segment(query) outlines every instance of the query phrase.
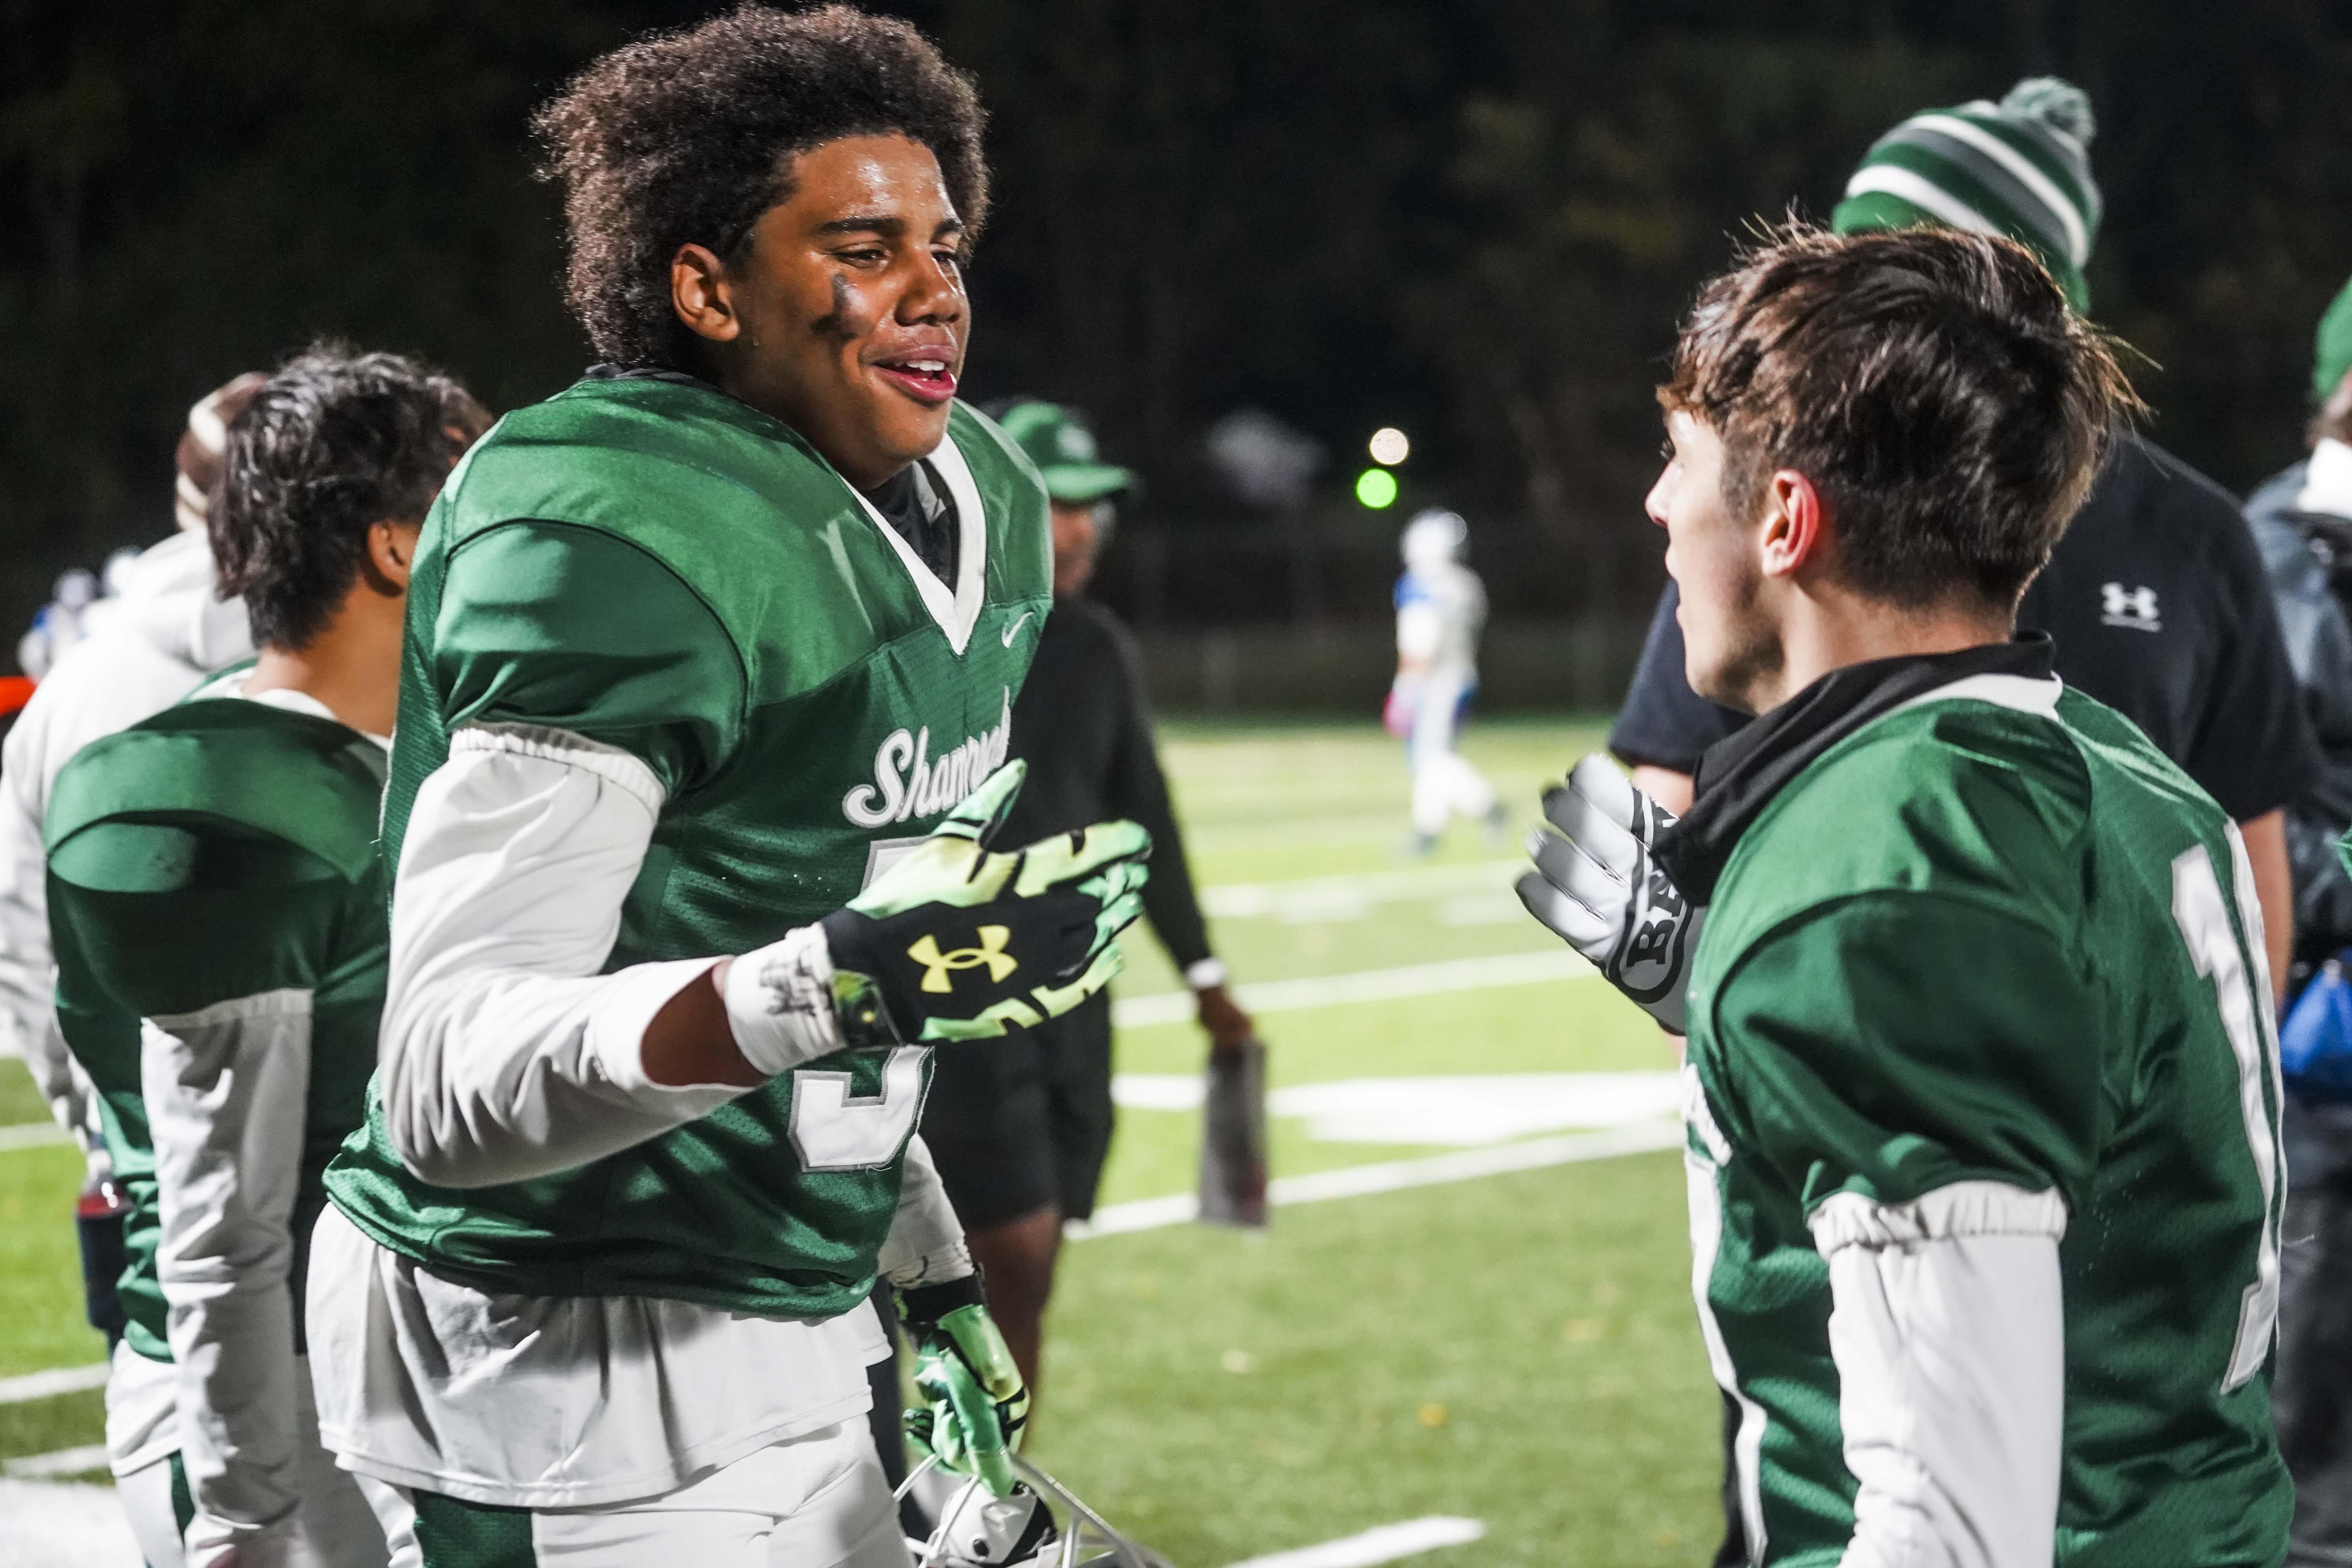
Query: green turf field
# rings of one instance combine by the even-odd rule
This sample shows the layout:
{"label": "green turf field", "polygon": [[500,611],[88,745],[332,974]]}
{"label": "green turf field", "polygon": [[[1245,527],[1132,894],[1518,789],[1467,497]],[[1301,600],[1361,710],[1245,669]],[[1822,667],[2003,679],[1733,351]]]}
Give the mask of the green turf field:
{"label": "green turf field", "polygon": [[[1717,1412],[1690,1306],[1679,1159],[1656,1152],[1279,1209],[1264,1237],[1182,1225],[1086,1238],[1066,1250],[1049,1340],[1034,1457],[1183,1568],[1211,1568],[1426,1515],[1465,1515],[1485,1522],[1486,1539],[1413,1560],[1432,1564],[1666,1564],[1702,1561],[1714,1541]],[[1397,860],[1406,784],[1399,748],[1370,727],[1170,724],[1163,743],[1221,949],[1244,987],[1561,951],[1507,893],[1515,849],[1458,826],[1433,861]],[[1666,1070],[1673,1063],[1646,1020],[1594,981],[1566,978],[1494,988],[1296,1005],[1261,1017],[1277,1090],[1369,1079]],[[79,1163],[68,1149],[0,1152],[0,1377],[94,1360],[101,1347],[80,1323],[68,1208]],[[1110,1205],[1192,1189],[1198,1113],[1124,1109],[1103,1197]],[[1595,724],[1484,721],[1465,745],[1525,823],[1540,781],[1599,742]],[[97,1394],[0,1405],[0,1460],[100,1440]],[[1276,1175],[1443,1154],[1446,1148],[1411,1142],[1334,1142],[1305,1117],[1278,1115],[1273,1124]],[[1189,1023],[1123,1027],[1120,1071],[1165,1080],[1198,1068],[1202,1042]],[[1180,985],[1153,942],[1136,940],[1118,994],[1130,1017]],[[0,1079],[0,1118],[38,1114],[19,1077]]]}

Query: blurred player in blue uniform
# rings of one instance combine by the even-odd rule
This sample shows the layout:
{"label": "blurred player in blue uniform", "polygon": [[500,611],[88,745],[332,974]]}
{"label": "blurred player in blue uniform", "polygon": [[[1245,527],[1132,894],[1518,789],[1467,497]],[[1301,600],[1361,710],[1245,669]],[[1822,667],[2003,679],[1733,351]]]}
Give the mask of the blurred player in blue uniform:
{"label": "blurred player in blue uniform", "polygon": [[1454,816],[1485,820],[1491,833],[1501,831],[1506,815],[1487,780],[1455,748],[1478,685],[1475,653],[1487,610],[1481,579],[1463,561],[1467,526],[1457,513],[1428,509],[1410,521],[1400,542],[1405,568],[1396,585],[1398,668],[1382,717],[1389,731],[1407,741],[1412,784],[1409,855],[1427,855]]}

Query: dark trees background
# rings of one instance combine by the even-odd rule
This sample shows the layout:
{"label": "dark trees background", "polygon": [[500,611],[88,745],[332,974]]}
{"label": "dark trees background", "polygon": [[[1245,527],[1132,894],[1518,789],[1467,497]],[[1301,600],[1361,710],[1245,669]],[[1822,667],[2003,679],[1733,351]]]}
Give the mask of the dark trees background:
{"label": "dark trees background", "polygon": [[[1757,216],[1827,212],[1864,146],[1905,112],[2004,90],[2019,75],[2054,69],[2091,90],[2108,216],[2090,270],[2095,316],[2136,344],[2158,438],[2240,489],[2297,453],[2312,322],[2352,268],[2352,9],[2326,0],[2011,0],[1963,6],[1914,0],[925,0],[900,5],[982,80],[1002,194],[974,274],[979,318],[970,395],[1043,393],[1089,407],[1111,453],[1150,476],[1139,532],[1390,530],[1345,499],[1367,433],[1391,422],[1415,435],[1407,500],[1447,500],[1593,570],[1521,573],[1520,611],[1589,615],[1639,597],[1656,553],[1637,510],[1657,446],[1650,389],[1678,309]],[[171,445],[190,400],[323,331],[441,361],[503,407],[563,385],[585,353],[555,300],[559,248],[552,194],[531,180],[524,118],[579,62],[636,30],[689,21],[713,7],[684,3],[217,0],[0,1],[0,631],[22,624],[57,571],[167,531]],[[1200,437],[1216,416],[1244,405],[1270,410],[1330,449],[1323,499],[1305,520],[1251,520],[1210,481]],[[1159,607],[1172,619],[1234,617],[1210,573]]]}

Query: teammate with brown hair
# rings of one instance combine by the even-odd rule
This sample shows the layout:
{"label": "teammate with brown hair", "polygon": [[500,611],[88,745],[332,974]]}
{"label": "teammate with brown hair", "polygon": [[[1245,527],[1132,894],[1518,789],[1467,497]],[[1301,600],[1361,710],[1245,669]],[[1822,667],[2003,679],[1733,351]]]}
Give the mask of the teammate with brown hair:
{"label": "teammate with brown hair", "polygon": [[1662,395],[1671,448],[1647,509],[1666,532],[1693,689],[1756,721],[1705,755],[1689,815],[1667,818],[1599,757],[1551,792],[1521,894],[1532,911],[1653,1013],[1687,1028],[1685,1098],[1695,1293],[1714,1373],[1736,1411],[1732,1490],[1749,1563],[1971,1563],[1986,1568],[2120,1568],[2277,1562],[2293,1497],[2266,1403],[2280,1271],[2280,1094],[2260,916],[2243,840],[2220,807],[2120,715],[2057,679],[2045,637],[2012,635],[2018,598],[2063,530],[2133,397],[2107,347],[2022,246],[1982,236],[1917,230],[1843,237],[1786,231],[1707,287],[1685,325]]}

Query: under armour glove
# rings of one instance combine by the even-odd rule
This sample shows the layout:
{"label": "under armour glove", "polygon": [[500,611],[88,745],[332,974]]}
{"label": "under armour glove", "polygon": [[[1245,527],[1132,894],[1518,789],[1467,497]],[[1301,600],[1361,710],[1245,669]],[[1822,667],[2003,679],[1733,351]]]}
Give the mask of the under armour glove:
{"label": "under armour glove", "polygon": [[862,1046],[992,1037],[1066,1013],[1109,981],[1123,963],[1114,937],[1139,915],[1151,839],[1140,826],[1121,820],[1055,836],[1008,854],[989,847],[1011,811],[1026,770],[1018,760],[999,770],[955,808],[930,836],[849,903],[820,921],[834,967],[834,1002],[846,1044]]}
{"label": "under armour glove", "polygon": [[978,1479],[996,1499],[1011,1497],[1016,1481],[1009,1455],[1018,1447],[1027,1418],[1030,1396],[1003,1338],[988,1313],[976,1273],[954,1281],[908,1289],[900,1295],[900,1312],[916,1350],[915,1384],[928,1405],[905,1414],[908,1436],[924,1454],[935,1456],[944,1468]]}
{"label": "under armour glove", "polygon": [[1534,830],[1528,844],[1536,867],[1516,883],[1519,898],[1533,915],[1601,970],[1604,977],[1670,1031],[1686,1032],[1685,994],[1705,908],[1689,904],[1652,851],[1659,831],[1677,819],[1642,794],[1605,757],[1591,753],[1575,764],[1565,784],[1547,789],[1541,803],[1549,826]]}

